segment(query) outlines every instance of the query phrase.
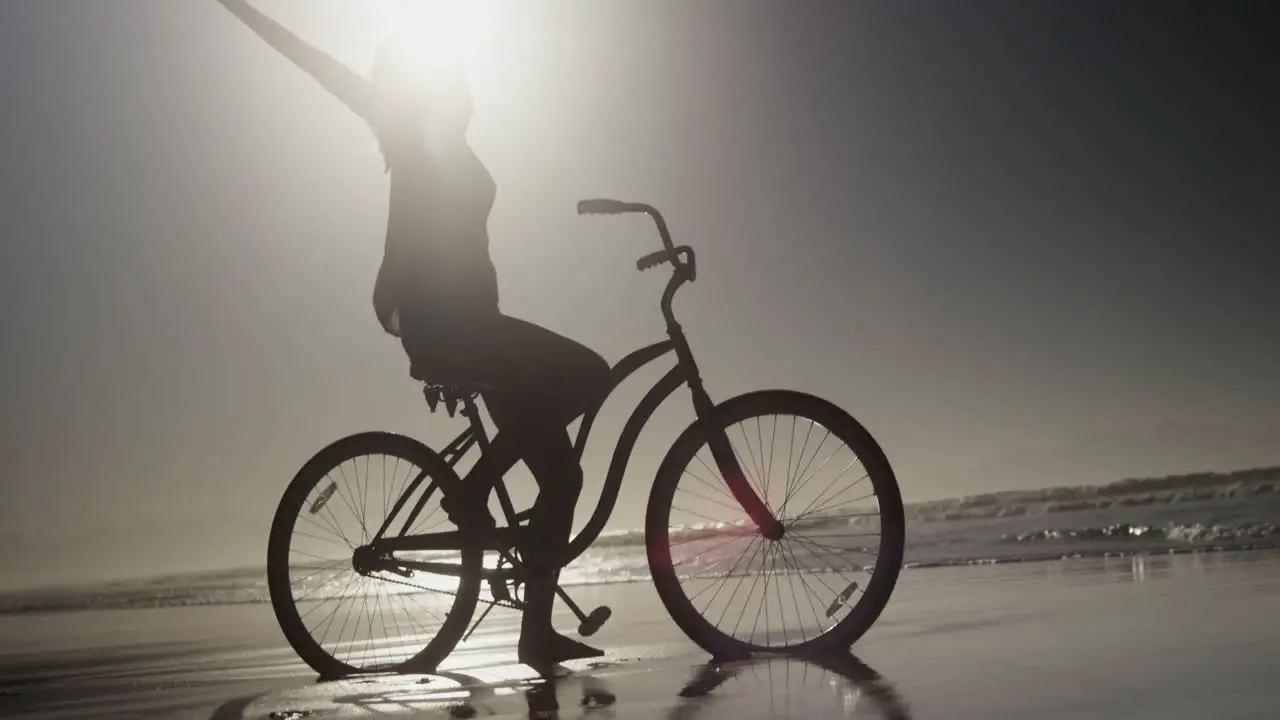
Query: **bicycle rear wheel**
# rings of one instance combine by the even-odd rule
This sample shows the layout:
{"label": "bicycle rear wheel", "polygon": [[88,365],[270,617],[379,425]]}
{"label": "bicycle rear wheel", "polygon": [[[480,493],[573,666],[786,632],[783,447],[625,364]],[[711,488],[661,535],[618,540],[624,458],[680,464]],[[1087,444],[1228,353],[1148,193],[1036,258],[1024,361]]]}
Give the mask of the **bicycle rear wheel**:
{"label": "bicycle rear wheel", "polygon": [[[658,593],[677,625],[697,644],[719,658],[729,658],[757,652],[822,652],[848,648],[871,627],[889,600],[901,567],[906,534],[901,495],[889,461],[869,433],[848,413],[820,398],[793,391],[765,390],[736,397],[717,406],[709,422],[695,421],[677,440],[660,466],[646,511],[646,541],[649,565]],[[763,538],[728,490],[710,454],[709,434],[724,432],[748,481],[785,530],[777,541]]]}
{"label": "bicycle rear wheel", "polygon": [[[426,559],[458,566],[457,576],[396,572],[383,568],[370,570],[371,563],[356,552],[393,515],[385,537],[433,532],[449,520],[438,504],[441,497],[457,488],[457,474],[434,452],[412,438],[388,433],[364,433],[343,438],[320,451],[298,473],[288,487],[274,517],[268,547],[268,584],[273,608],[285,636],[298,655],[324,678],[362,673],[434,669],[456,646],[466,629],[478,601],[482,553],[477,547],[435,554]],[[399,553],[398,557],[415,559],[416,553]],[[396,510],[398,499],[407,498]]]}

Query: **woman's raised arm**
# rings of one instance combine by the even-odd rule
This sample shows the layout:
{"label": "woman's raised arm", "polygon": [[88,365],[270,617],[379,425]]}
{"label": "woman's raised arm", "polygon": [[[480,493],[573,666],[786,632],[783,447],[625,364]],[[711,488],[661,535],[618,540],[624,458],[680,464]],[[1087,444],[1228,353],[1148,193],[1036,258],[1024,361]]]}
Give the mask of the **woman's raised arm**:
{"label": "woman's raised arm", "polygon": [[217,0],[272,47],[319,82],[323,87],[367,121],[372,122],[373,116],[372,89],[366,79],[329,55],[308,43],[286,28],[249,4],[248,0]]}

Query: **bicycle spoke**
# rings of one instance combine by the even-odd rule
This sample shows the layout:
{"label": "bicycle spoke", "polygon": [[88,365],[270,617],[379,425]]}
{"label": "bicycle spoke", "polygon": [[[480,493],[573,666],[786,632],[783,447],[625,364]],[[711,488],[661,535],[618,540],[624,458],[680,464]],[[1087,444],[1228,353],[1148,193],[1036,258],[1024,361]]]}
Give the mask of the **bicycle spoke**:
{"label": "bicycle spoke", "polygon": [[721,522],[709,516],[689,510],[677,507],[673,505],[673,509],[693,515],[701,519],[704,519],[712,523],[718,523]]}
{"label": "bicycle spoke", "polygon": [[[716,551],[737,540],[743,539],[745,537],[759,537],[755,532],[748,535],[735,535],[728,540],[713,547],[705,550],[701,550],[696,554],[692,556],[698,558],[714,555]],[[673,568],[684,563],[673,563]]]}
{"label": "bicycle spoke", "polygon": [[[780,588],[781,582],[774,586],[780,615],[784,615],[780,618],[783,621],[782,630],[785,646],[791,644],[783,610],[784,603]],[[773,571],[776,572],[777,562],[781,556],[781,548],[775,553]],[[784,574],[787,580],[790,581],[790,574],[784,562]],[[791,586],[792,592],[793,605],[796,605],[794,595],[794,588]],[[766,624],[766,635],[769,635],[768,627]],[[791,587],[789,581],[787,586]]]}
{"label": "bicycle spoke", "polygon": [[[832,552],[834,557],[839,557],[841,553],[845,554],[854,553],[875,556],[879,553],[872,553],[860,548],[831,545],[817,542],[807,535],[796,534],[796,541],[800,542],[802,537],[805,545]],[[861,569],[861,567],[855,568],[851,565],[849,569]]]}
{"label": "bicycle spoke", "polygon": [[299,516],[299,520],[305,520],[319,529],[331,533],[350,549],[354,547],[341,531],[330,525],[328,519],[323,516],[318,516],[325,520],[325,525],[309,517]]}
{"label": "bicycle spoke", "polygon": [[[363,527],[363,522],[360,518],[360,513],[355,509],[354,502],[354,493],[350,501],[347,498],[347,493],[342,492],[344,488],[350,494],[350,484],[346,477],[344,472],[342,472],[343,482],[342,488],[338,488],[336,481],[332,481],[336,490],[336,493],[343,502],[346,507]],[[327,502],[322,509],[329,512],[330,519],[334,520],[335,526],[337,523],[331,508]],[[346,539],[346,534],[342,533],[343,538]],[[335,469],[341,470],[341,466]]]}
{"label": "bicycle spoke", "polygon": [[[775,456],[775,448],[777,428],[777,415],[772,415],[771,431],[770,438],[768,462],[766,470],[765,499],[767,505],[770,494],[772,473]],[[773,506],[770,506],[771,511]]]}
{"label": "bicycle spoke", "polygon": [[755,492],[760,495],[763,489],[763,482],[758,478],[762,477],[754,452],[751,450],[750,441],[745,430],[740,423],[738,429],[743,438],[748,454],[752,461],[750,465],[745,464],[741,455],[737,450],[735,444],[730,439],[730,446],[733,450],[738,463],[750,481]]}
{"label": "bicycle spoke", "polygon": [[[714,483],[704,480],[700,476],[694,475],[687,468],[683,471],[689,474],[708,486],[717,490],[725,496],[736,503],[724,482]],[[720,477],[719,471],[712,468],[705,463],[699,455],[695,455],[695,459],[714,477]]]}
{"label": "bicycle spoke", "polygon": [[[722,578],[717,590],[712,596],[707,605],[701,612],[705,612],[715,600],[719,593],[723,588],[725,583],[732,577],[734,572],[740,565],[745,554],[738,559],[738,560],[726,575]],[[759,536],[754,536],[748,546],[749,549],[758,541],[763,542],[763,539]],[[692,603],[701,593],[700,593],[689,598]]]}
{"label": "bicycle spoke", "polygon": [[[847,586],[851,585],[854,582],[838,571],[832,570],[832,572]],[[799,537],[793,537],[793,541],[798,543],[804,546],[812,552],[812,548],[817,547],[809,543],[808,543]],[[839,557],[828,552],[825,556],[829,558],[834,557]],[[850,570],[854,570],[854,568],[849,568]],[[816,548],[820,550],[822,548]],[[839,594],[833,592],[833,594]]]}
{"label": "bicycle spoke", "polygon": [[[325,630],[319,642],[323,643],[324,639],[327,638],[328,632],[332,627],[334,618],[338,610],[342,607],[341,603],[335,603],[334,609],[324,616],[318,624],[317,622],[317,628],[321,625],[325,625]],[[343,590],[344,593],[356,576],[352,574]],[[324,606],[327,600],[315,606],[312,611]],[[310,610],[307,614],[310,614]],[[313,630],[309,632],[315,632]]]}
{"label": "bicycle spoke", "polygon": [[809,444],[813,429],[818,424],[810,420],[808,428],[806,430],[803,443],[798,457],[796,457],[796,461],[794,469],[788,467],[788,486],[789,490],[786,496],[784,496],[784,508],[791,493],[790,491],[792,479],[799,477],[802,462]]}
{"label": "bicycle spoke", "polygon": [[742,512],[741,507],[735,507],[726,503],[703,496],[686,489],[682,489],[680,490],[702,501],[713,504],[731,511],[732,512]]}
{"label": "bicycle spoke", "polygon": [[[725,608],[715,623],[715,627],[719,627],[724,617],[741,587],[743,581],[740,577],[734,591],[726,603]],[[764,547],[766,543],[762,542],[752,554],[751,559],[747,562],[748,568]]]}
{"label": "bicycle spoke", "polygon": [[325,560],[332,560],[332,558],[328,558],[310,553],[306,553],[292,548],[291,552],[318,560],[324,561]]}
{"label": "bicycle spoke", "polygon": [[[825,428],[824,436],[814,450],[814,454],[804,466],[802,470],[798,468],[796,479],[807,476],[809,469],[819,453],[830,435],[830,430]],[[807,483],[801,482],[795,488],[790,497],[784,499],[784,508],[788,504],[790,499],[800,492]]]}
{"label": "bicycle spoke", "polygon": [[[838,508],[860,503],[876,496],[873,489],[871,493],[837,503],[833,505],[827,504],[800,515],[793,519],[797,522],[813,517],[822,518],[840,517],[829,514],[831,510]],[[830,496],[827,501],[833,500],[843,494],[843,491]],[[846,491],[857,485],[846,486]]]}
{"label": "bicycle spoke", "polygon": [[[836,453],[832,452],[817,468],[814,469],[812,474],[808,474],[806,479],[797,485],[791,497],[799,496],[800,491],[807,487],[810,481],[820,473],[830,463],[831,459],[835,457]],[[856,456],[841,472],[841,474],[847,471],[849,467],[858,462]]]}
{"label": "bicycle spoke", "polygon": [[[792,567],[788,560],[787,549],[784,545],[780,553],[785,573],[789,580],[788,584],[791,592],[793,604],[796,608],[797,616],[799,620],[800,610],[800,605],[795,593],[795,582],[792,578]],[[813,608],[811,595],[806,594],[811,610],[813,610],[815,622],[817,621],[817,613]],[[808,641],[808,633],[804,630],[802,625],[800,631],[802,634],[802,642]],[[803,583],[803,576],[799,576],[801,582]],[[805,589],[807,594],[808,589],[806,585]]]}
{"label": "bicycle spoke", "polygon": [[[830,593],[832,597],[836,597],[839,593],[826,583],[821,574],[815,573],[813,576],[814,581],[822,586]],[[788,546],[787,550],[791,553],[791,557],[798,562],[799,562],[795,555],[795,551]]]}
{"label": "bicycle spoke", "polygon": [[814,598],[816,593],[806,578],[799,572],[803,566],[795,556],[793,551],[788,544],[784,543],[782,552],[794,562],[802,585],[804,588],[807,600],[813,614],[815,625],[821,628],[823,624],[817,608],[814,604]]}
{"label": "bicycle spoke", "polygon": [[[757,610],[749,638],[753,641],[759,628],[762,613],[765,617],[766,627],[766,635],[767,633],[768,619],[767,615],[768,601],[768,590],[770,578],[769,573],[763,573],[764,585],[761,594],[762,602]],[[776,545],[771,544],[766,551],[767,556],[764,562],[771,562],[773,555],[776,551]]]}
{"label": "bicycle spoke", "polygon": [[695,542],[705,541],[710,538],[715,537],[727,536],[733,539],[739,539],[748,537],[757,536],[758,532],[754,530],[743,530],[735,532],[728,529],[720,529],[713,531],[704,531],[679,541],[670,543],[668,547],[673,548]]}
{"label": "bicycle spoke", "polygon": [[[813,507],[820,500],[832,500],[856,486],[862,482],[862,480],[868,479],[868,475],[865,474],[860,478],[828,498],[826,496],[830,489],[835,486],[835,482],[846,473],[857,461],[852,461],[833,479],[831,484],[826,488],[799,513],[797,513],[797,517],[805,517]],[[874,489],[871,495],[874,496]]]}

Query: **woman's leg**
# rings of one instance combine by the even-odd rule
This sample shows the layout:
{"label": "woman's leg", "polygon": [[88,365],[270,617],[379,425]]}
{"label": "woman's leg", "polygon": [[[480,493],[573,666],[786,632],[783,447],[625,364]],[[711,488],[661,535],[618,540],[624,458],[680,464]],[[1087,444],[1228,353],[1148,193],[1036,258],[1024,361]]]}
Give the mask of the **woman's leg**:
{"label": "woman's leg", "polygon": [[[533,452],[533,463],[548,469],[542,475],[556,475],[553,469],[563,455],[573,467],[579,467],[571,449],[562,449],[569,441],[564,430],[575,418],[595,408],[611,390],[612,374],[608,363],[594,351],[574,341],[531,323],[495,313],[472,325],[475,330],[460,343],[443,343],[453,357],[448,363],[433,358],[427,374],[444,383],[455,382],[475,383],[484,388],[483,398],[499,432],[468,476],[478,479],[505,474],[516,462]],[[556,433],[554,438],[543,437],[547,432]],[[542,460],[543,454],[549,454],[552,460]],[[485,498],[491,488],[484,488]]]}
{"label": "woman's leg", "polygon": [[611,370],[607,362],[598,354],[580,343],[529,322],[500,314],[495,318],[481,324],[479,331],[483,336],[476,339],[473,352],[469,353],[470,371],[482,385],[494,389],[485,393],[486,404],[491,396],[508,399],[504,404],[520,418],[537,412],[543,424],[555,424],[562,428],[597,405],[609,390]]}
{"label": "woman's leg", "polygon": [[531,540],[525,559],[533,573],[525,589],[526,608],[523,617],[520,660],[534,666],[601,654],[554,632],[551,621],[558,567],[556,563],[568,545],[575,507],[583,485],[583,473],[566,426],[577,417],[593,409],[609,391],[610,369],[607,362],[585,346],[525,321],[504,317],[498,322],[484,358],[474,366],[485,384],[496,389],[483,393],[486,405],[498,431],[494,444],[502,447],[510,443],[515,453],[522,458],[537,481],[539,490],[530,520]]}
{"label": "woman's leg", "polygon": [[499,431],[498,438],[513,441],[538,484],[538,492],[529,522],[529,535],[522,546],[523,560],[530,573],[524,592],[525,608],[523,613],[519,655],[521,661],[536,667],[576,658],[598,656],[599,652],[585,646],[569,647],[563,638],[555,633],[552,623],[555,590],[559,572],[558,561],[568,547],[575,509],[583,485],[583,474],[567,430],[558,422],[550,423],[539,418],[537,405],[526,405],[523,399],[507,394],[487,395],[486,403]]}

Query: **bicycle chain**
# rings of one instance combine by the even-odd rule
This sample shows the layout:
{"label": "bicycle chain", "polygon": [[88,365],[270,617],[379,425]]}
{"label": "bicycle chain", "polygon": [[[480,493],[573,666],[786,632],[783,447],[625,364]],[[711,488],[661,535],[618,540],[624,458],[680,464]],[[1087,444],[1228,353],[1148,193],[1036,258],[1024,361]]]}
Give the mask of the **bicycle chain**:
{"label": "bicycle chain", "polygon": [[[388,577],[377,576],[376,579],[413,588],[422,591],[456,597],[459,595],[455,592],[433,588],[426,588]],[[481,598],[477,598],[477,602],[486,605],[519,611],[523,611],[524,605],[517,605],[514,601],[492,600]]]}

